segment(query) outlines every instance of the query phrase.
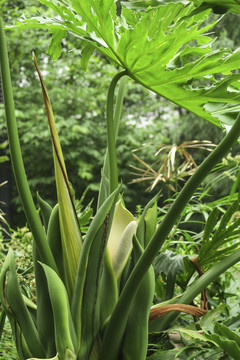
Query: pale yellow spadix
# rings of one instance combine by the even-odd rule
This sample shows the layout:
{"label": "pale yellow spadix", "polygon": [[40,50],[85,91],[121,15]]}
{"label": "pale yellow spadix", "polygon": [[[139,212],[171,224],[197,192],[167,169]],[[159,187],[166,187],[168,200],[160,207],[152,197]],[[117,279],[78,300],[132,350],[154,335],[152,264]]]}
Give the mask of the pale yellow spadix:
{"label": "pale yellow spadix", "polygon": [[137,227],[137,223],[134,217],[123,205],[121,200],[115,205],[113,220],[107,246],[109,255],[112,262],[114,272],[116,277],[118,277],[123,269],[130,255],[132,248],[132,240],[133,236],[136,232]]}
{"label": "pale yellow spadix", "polygon": [[126,227],[122,234],[119,244],[114,254],[112,259],[113,269],[116,276],[117,277],[120,275],[130,255],[132,248],[132,240],[133,236],[136,232],[137,226],[137,222],[135,221],[131,221]]}

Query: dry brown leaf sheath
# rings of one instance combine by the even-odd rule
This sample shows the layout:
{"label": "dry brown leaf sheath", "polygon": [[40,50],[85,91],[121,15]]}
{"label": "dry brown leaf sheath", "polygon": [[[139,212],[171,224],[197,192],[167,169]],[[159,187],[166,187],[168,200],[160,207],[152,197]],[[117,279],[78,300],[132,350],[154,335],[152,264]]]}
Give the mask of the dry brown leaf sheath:
{"label": "dry brown leaf sheath", "polygon": [[194,306],[190,305],[180,304],[168,304],[170,305],[166,305],[155,307],[150,310],[149,321],[150,322],[162,316],[167,314],[172,311],[177,311],[186,313],[199,317],[205,315],[207,312],[207,310],[198,308]]}

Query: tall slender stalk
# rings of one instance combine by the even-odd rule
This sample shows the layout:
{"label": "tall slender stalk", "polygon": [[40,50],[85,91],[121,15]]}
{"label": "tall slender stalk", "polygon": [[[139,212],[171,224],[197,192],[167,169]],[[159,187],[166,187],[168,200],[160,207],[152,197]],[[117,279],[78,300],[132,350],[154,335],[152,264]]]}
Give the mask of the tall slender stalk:
{"label": "tall slender stalk", "polygon": [[240,114],[239,114],[232,128],[217,147],[205,160],[187,182],[170,208],[147,247],[132,272],[120,296],[110,320],[104,337],[99,360],[113,360],[117,348],[120,347],[120,343],[115,343],[113,339],[115,338],[119,338],[119,333],[124,331],[127,319],[129,308],[145,274],[164,242],[175,223],[183,210],[201,183],[218,162],[226,155],[233,145],[238,139],[240,135]]}
{"label": "tall slender stalk", "polygon": [[1,77],[5,109],[10,152],[12,165],[16,183],[27,220],[32,232],[40,255],[43,262],[47,264],[54,269],[57,270],[57,268],[44,232],[40,217],[35,207],[27,180],[22,157],[16,121],[15,112],[15,108],[12,89],[11,80],[8,57],[7,46],[2,21],[0,17],[0,55]]}
{"label": "tall slender stalk", "polygon": [[[125,85],[125,78],[123,75],[120,80],[119,88],[117,96],[116,103],[113,116],[113,122],[115,131],[114,132],[115,139],[115,143],[116,145],[116,140],[119,128],[123,102],[124,93]],[[100,185],[97,208],[99,209],[103,203],[106,199],[106,196],[104,186],[104,177],[105,175],[108,180],[109,178],[109,152],[108,148],[107,148],[105,156],[104,163],[102,171],[102,177]]]}
{"label": "tall slender stalk", "polygon": [[107,137],[108,147],[109,169],[109,178],[110,184],[109,182],[110,193],[117,189],[118,185],[118,168],[117,166],[116,143],[115,129],[114,122],[114,92],[118,81],[122,76],[126,75],[126,71],[122,71],[114,76],[112,80],[108,91],[106,115],[107,119]]}

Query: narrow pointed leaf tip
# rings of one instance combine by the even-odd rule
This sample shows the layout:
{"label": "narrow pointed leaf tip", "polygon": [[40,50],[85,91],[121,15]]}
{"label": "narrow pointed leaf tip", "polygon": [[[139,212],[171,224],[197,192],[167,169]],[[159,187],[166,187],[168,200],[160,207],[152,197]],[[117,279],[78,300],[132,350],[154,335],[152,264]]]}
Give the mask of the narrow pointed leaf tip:
{"label": "narrow pointed leaf tip", "polygon": [[116,276],[119,276],[131,252],[132,248],[132,238],[136,231],[137,227],[137,223],[134,217],[123,205],[121,199],[115,207],[113,219],[107,247],[113,265],[114,271]]}
{"label": "narrow pointed leaf tip", "polygon": [[35,55],[33,54],[34,61],[40,80],[50,129],[53,146],[53,152],[55,171],[56,182],[58,203],[59,203],[59,219],[63,252],[64,266],[65,276],[68,293],[71,298],[74,286],[76,277],[78,263],[82,246],[82,239],[71,189],[67,174],[62,151],[54,119],[53,111],[44,81],[37,63]]}

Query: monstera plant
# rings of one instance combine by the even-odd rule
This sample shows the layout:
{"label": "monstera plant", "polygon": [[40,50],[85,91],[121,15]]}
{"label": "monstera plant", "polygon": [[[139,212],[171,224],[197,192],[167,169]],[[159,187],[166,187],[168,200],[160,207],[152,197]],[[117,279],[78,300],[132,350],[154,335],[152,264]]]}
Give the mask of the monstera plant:
{"label": "monstera plant", "polygon": [[[148,343],[148,332],[166,329],[177,316],[176,310],[181,311],[204,289],[221,274],[240,260],[240,250],[236,250],[208,269],[205,274],[191,284],[180,297],[171,300],[166,304],[157,304],[151,309],[155,285],[152,263],[181,213],[202,181],[238,139],[240,134],[239,106],[240,102],[240,76],[238,72],[240,60],[240,48],[233,52],[229,49],[212,50],[212,39],[207,33],[220,18],[212,23],[205,23],[211,13],[240,12],[240,6],[237,0],[225,1],[223,7],[214,1],[142,1],[117,3],[113,0],[39,0],[50,9],[53,17],[39,16],[19,22],[7,28],[45,28],[53,35],[48,53],[56,60],[61,54],[61,42],[68,32],[81,39],[82,53],[81,64],[85,69],[93,51],[97,50],[107,57],[118,71],[110,84],[106,103],[107,147],[100,186],[97,211],[84,237],[77,218],[72,191],[55,125],[53,112],[45,84],[35,57],[34,61],[40,80],[52,141],[58,203],[52,208],[39,196],[40,216],[37,208],[33,202],[25,174],[17,130],[6,44],[2,22],[0,29],[0,55],[2,80],[11,159],[17,187],[33,237],[33,259],[37,296],[36,303],[24,296],[18,283],[13,250],[9,250],[0,273],[0,297],[4,312],[9,318],[20,359],[142,360],[146,358]],[[192,175],[178,195],[162,221],[157,225],[157,195],[147,204],[138,221],[124,206],[118,176],[116,143],[121,112],[124,83],[128,77],[160,95],[210,122],[227,129],[227,135]],[[153,317],[148,315],[164,306],[165,311]],[[119,81],[120,85],[115,102],[115,89]],[[212,217],[207,225],[212,228]],[[211,248],[210,239],[206,246]]]}

